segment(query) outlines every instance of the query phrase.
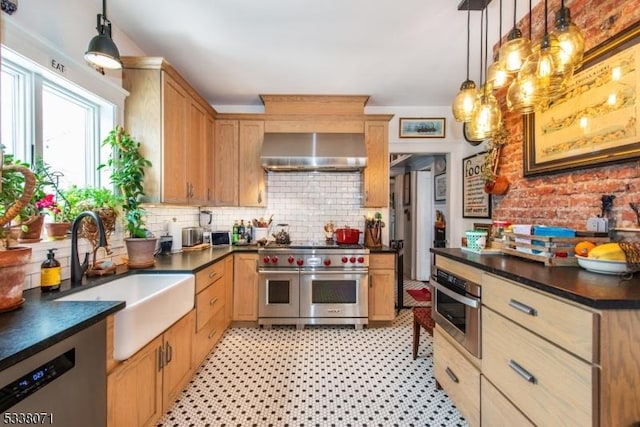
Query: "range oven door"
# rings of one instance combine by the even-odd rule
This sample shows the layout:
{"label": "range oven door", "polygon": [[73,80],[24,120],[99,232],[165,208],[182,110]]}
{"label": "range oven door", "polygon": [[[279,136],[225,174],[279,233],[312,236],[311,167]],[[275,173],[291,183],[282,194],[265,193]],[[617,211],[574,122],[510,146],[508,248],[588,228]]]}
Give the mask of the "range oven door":
{"label": "range oven door", "polygon": [[277,271],[266,269],[259,269],[259,282],[258,286],[259,294],[258,318],[295,318],[299,317],[299,273],[297,269],[293,270]]}
{"label": "range oven door", "polygon": [[480,318],[480,313],[481,303],[479,298],[469,293],[461,293],[458,289],[453,289],[444,283],[440,283],[432,278],[430,282],[434,290],[433,309],[433,319],[445,332],[461,344],[473,355],[479,358],[481,357]]}
{"label": "range oven door", "polygon": [[368,274],[366,270],[355,271],[302,270],[300,274],[300,316],[304,318],[368,318]]}

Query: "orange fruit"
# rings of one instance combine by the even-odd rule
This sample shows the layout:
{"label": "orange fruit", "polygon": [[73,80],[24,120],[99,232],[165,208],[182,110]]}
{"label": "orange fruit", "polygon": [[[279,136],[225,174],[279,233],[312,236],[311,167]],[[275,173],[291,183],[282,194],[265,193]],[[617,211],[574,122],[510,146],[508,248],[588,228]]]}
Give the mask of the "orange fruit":
{"label": "orange fruit", "polygon": [[575,245],[574,250],[576,255],[582,256],[586,257],[592,249],[596,246],[594,243],[587,241],[581,241]]}

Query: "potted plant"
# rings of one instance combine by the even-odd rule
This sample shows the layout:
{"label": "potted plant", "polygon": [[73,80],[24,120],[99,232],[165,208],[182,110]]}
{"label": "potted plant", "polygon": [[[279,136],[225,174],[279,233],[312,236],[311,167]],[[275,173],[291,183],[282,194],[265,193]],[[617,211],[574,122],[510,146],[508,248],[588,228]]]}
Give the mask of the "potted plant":
{"label": "potted plant", "polygon": [[108,146],[113,150],[106,164],[100,164],[99,169],[108,166],[111,173],[110,177],[113,185],[119,190],[121,199],[121,207],[126,225],[126,230],[129,237],[125,239],[128,256],[128,266],[134,268],[142,268],[154,265],[155,261],[154,256],[157,240],[145,227],[144,216],[144,210],[141,205],[141,198],[145,195],[143,185],[146,168],[151,166],[151,162],[140,153],[140,143],[135,140],[126,132],[122,126],[117,125],[108,135],[103,142],[104,146]]}
{"label": "potted plant", "polygon": [[32,200],[34,191],[37,184],[35,176],[31,170],[23,164],[15,163],[11,155],[4,155],[0,166],[2,178],[2,187],[0,191],[0,278],[0,310],[5,311],[19,307],[24,301],[22,297],[27,264],[31,258],[31,247],[14,247],[10,238],[10,224]]}

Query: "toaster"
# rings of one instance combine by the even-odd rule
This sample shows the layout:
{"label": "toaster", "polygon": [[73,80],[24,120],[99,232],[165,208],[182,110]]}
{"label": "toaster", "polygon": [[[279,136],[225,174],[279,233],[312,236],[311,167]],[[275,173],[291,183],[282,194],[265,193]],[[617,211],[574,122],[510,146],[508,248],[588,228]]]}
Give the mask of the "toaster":
{"label": "toaster", "polygon": [[199,227],[187,227],[182,229],[182,246],[187,247],[194,246],[203,243],[203,229]]}

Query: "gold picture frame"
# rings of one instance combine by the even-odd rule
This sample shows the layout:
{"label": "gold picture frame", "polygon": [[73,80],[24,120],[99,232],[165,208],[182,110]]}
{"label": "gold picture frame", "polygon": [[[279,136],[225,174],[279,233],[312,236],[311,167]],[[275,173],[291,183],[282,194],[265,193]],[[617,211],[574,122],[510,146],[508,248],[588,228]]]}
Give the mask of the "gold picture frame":
{"label": "gold picture frame", "polygon": [[540,112],[523,115],[524,142],[523,157],[523,176],[532,176],[620,162],[640,157],[640,120],[638,109],[640,94],[640,22],[585,53],[583,65],[574,75],[565,94]]}

